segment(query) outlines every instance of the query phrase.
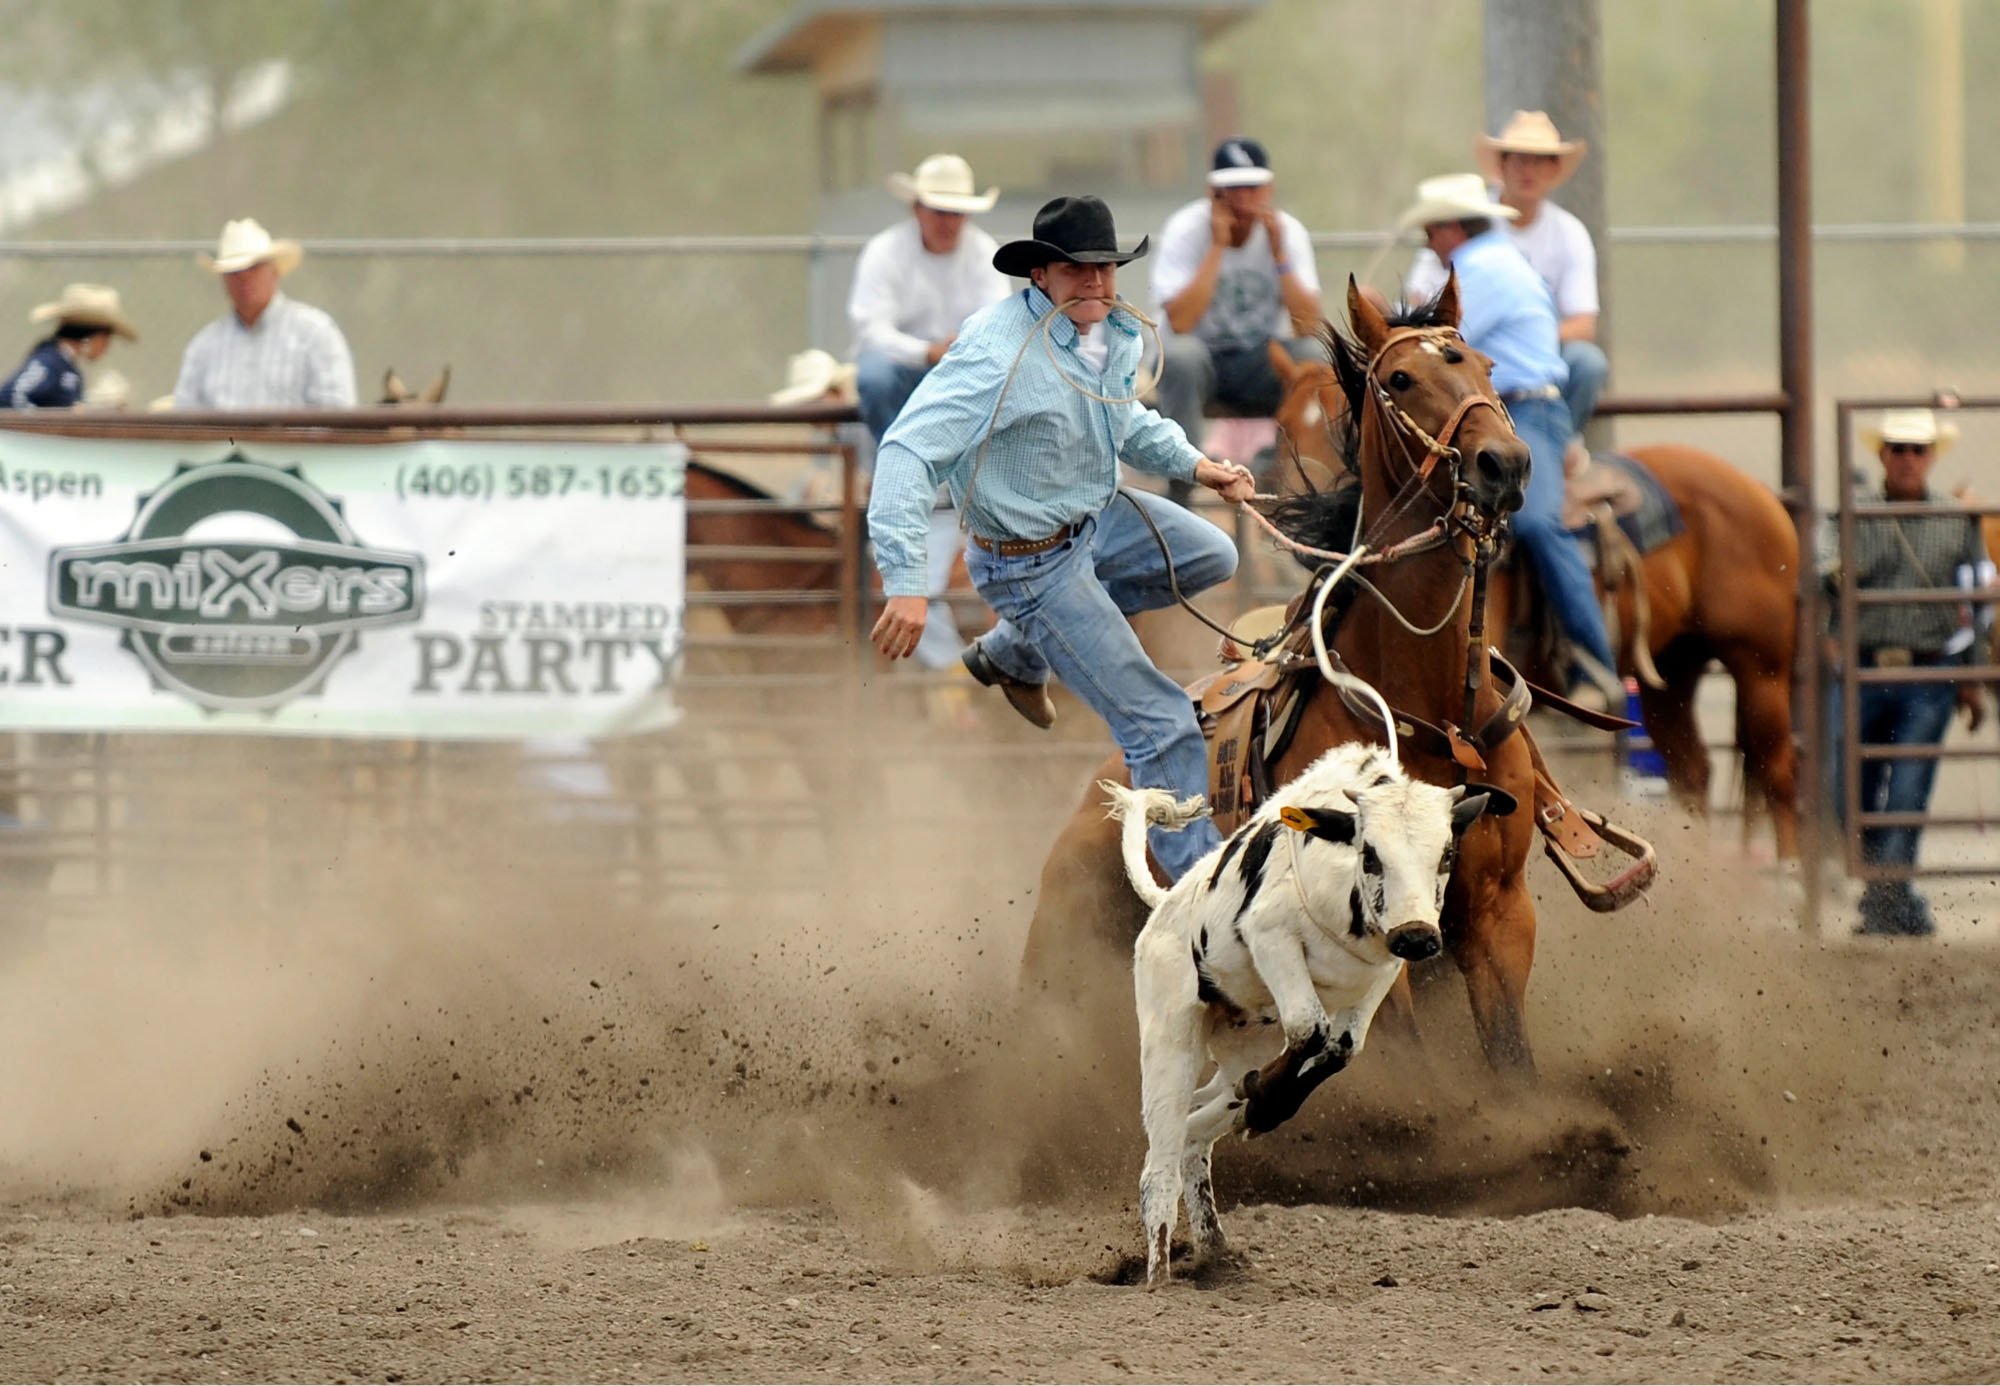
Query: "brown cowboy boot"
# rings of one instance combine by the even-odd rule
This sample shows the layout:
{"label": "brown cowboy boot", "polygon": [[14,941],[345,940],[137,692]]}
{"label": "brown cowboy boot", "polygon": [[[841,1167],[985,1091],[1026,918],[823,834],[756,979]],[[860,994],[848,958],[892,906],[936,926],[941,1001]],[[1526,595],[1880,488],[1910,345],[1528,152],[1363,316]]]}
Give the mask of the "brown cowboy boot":
{"label": "brown cowboy boot", "polygon": [[978,682],[987,686],[1000,688],[1010,705],[1035,727],[1046,730],[1052,727],[1057,713],[1046,684],[1030,684],[1007,675],[987,656],[976,640],[964,647],[961,656],[962,663]]}

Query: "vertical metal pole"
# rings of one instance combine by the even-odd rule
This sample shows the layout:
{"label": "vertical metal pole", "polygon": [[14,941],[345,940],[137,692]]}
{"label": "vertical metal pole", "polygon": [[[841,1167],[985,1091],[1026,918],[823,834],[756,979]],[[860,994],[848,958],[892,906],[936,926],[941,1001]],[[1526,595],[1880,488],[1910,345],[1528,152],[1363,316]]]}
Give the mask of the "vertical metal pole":
{"label": "vertical metal pole", "polygon": [[[1600,304],[1595,341],[1617,362],[1612,340],[1614,311],[1607,197],[1610,152],[1607,142],[1600,0],[1485,0],[1482,13],[1486,129],[1497,133],[1516,109],[1546,110],[1566,140],[1582,138],[1588,145],[1587,156],[1552,200],[1584,222],[1596,247]],[[1613,444],[1609,420],[1592,425],[1587,434],[1592,447],[1608,448]]]}
{"label": "vertical metal pole", "polygon": [[1798,607],[1799,621],[1794,660],[1795,721],[1801,741],[1798,772],[1802,892],[1800,928],[1816,932],[1820,914],[1820,775],[1824,744],[1821,712],[1819,647],[1820,603],[1813,559],[1817,507],[1812,426],[1814,405],[1813,368],[1809,24],[1807,0],[1776,0],[1776,71],[1781,384],[1786,400],[1781,429],[1783,489],[1799,539]]}
{"label": "vertical metal pole", "polygon": [[858,495],[859,473],[856,449],[852,442],[839,441],[836,448],[841,461],[841,497],[839,517],[840,557],[839,629],[844,639],[853,642],[851,665],[856,670],[865,669],[866,622],[871,614],[865,592],[866,566],[863,560],[865,536]]}
{"label": "vertical metal pole", "polygon": [[[1858,646],[1856,635],[1859,614],[1858,587],[1844,570],[1839,599],[1839,677],[1842,696],[1841,719],[1838,729],[1842,780],[1841,819],[1844,843],[1843,866],[1850,876],[1860,871],[1860,778]],[[1853,458],[1851,450],[1851,407],[1843,402],[1836,405],[1836,438],[1839,550],[1844,566],[1855,551],[1856,526]]]}

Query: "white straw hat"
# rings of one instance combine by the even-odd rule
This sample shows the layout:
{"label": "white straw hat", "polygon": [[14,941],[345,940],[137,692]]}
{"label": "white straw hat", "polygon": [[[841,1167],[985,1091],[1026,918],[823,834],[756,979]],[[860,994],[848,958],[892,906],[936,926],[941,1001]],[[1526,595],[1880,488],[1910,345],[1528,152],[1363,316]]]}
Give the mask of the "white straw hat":
{"label": "white straw hat", "polygon": [[1931,409],[1885,410],[1878,425],[1863,427],[1862,434],[1865,444],[1871,451],[1878,451],[1886,443],[1902,443],[1933,446],[1936,454],[1941,455],[1951,447],[1958,437],[1958,427],[1950,421],[1940,422]]}
{"label": "white straw hat", "polygon": [[969,163],[955,154],[939,153],[922,160],[912,176],[897,172],[889,175],[888,184],[893,194],[906,203],[917,203],[938,211],[962,213],[980,213],[991,209],[1000,194],[997,186],[988,188],[983,195],[974,192],[975,182]]}
{"label": "white straw hat", "polygon": [[791,405],[819,399],[833,390],[845,396],[853,389],[859,368],[853,363],[843,364],[825,350],[813,348],[794,355],[788,360],[786,385],[768,395],[772,405]]}
{"label": "white straw hat", "polygon": [[108,286],[80,282],[66,285],[57,300],[36,306],[28,316],[31,323],[49,322],[71,323],[104,329],[131,340],[137,340],[138,335],[135,328],[123,312],[118,291]]}
{"label": "white straw hat", "polygon": [[1437,223],[1477,218],[1515,219],[1520,215],[1516,210],[1493,200],[1483,179],[1475,172],[1437,176],[1423,180],[1418,186],[1415,202],[1397,218],[1397,228],[1405,230]]}
{"label": "white straw hat", "polygon": [[303,253],[298,241],[274,238],[253,218],[227,221],[220,235],[215,255],[197,254],[197,263],[218,274],[232,273],[268,260],[275,264],[280,275],[288,274],[300,263]]}
{"label": "white straw hat", "polygon": [[1501,182],[1500,155],[1506,152],[1554,156],[1560,161],[1553,186],[1559,186],[1573,175],[1587,149],[1587,142],[1581,140],[1563,141],[1553,121],[1545,112],[1516,110],[1498,136],[1480,136],[1475,151],[1479,167],[1490,182]]}

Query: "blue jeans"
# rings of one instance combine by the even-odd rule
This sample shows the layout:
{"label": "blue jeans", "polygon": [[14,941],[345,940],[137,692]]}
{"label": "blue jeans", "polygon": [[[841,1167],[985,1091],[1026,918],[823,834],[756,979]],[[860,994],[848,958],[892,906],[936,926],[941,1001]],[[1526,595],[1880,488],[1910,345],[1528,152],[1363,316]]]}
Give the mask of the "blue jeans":
{"label": "blue jeans", "polygon": [[1573,433],[1582,433],[1594,416],[1597,401],[1608,376],[1608,361],[1604,353],[1593,340],[1573,340],[1561,344],[1561,355],[1569,370],[1568,382],[1563,390],[1563,398],[1571,416]]}
{"label": "blue jeans", "polygon": [[1572,431],[1567,407],[1559,400],[1526,399],[1507,404],[1518,435],[1529,445],[1532,461],[1524,505],[1511,519],[1514,536],[1533,564],[1544,593],[1566,638],[1575,646],[1590,653],[1615,675],[1617,669],[1590,570],[1579,541],[1564,529],[1561,514],[1565,494],[1563,454]]}
{"label": "blue jeans", "polygon": [[[1863,745],[1936,745],[1943,740],[1956,709],[1956,687],[1949,683],[1864,686],[1859,691],[1858,741]],[[1920,813],[1928,809],[1938,762],[1928,759],[1875,759],[1860,763],[1859,806],[1861,813]],[[1864,932],[1929,934],[1935,928],[1928,903],[1910,880],[1873,880],[1865,888],[1860,904]],[[1871,827],[1862,834],[1863,861],[1875,864],[1915,866],[1921,833],[1919,827]],[[1840,683],[1830,686],[1831,742],[1836,752],[1831,782],[1838,813],[1844,817],[1846,803],[1843,780],[1844,758],[1837,754],[1842,733]]]}
{"label": "blue jeans", "polygon": [[[1952,683],[1863,686],[1860,691],[1859,740],[1862,745],[1935,745],[1943,740],[1956,708],[1956,689]],[[1938,764],[1934,759],[1863,760],[1860,770],[1859,801],[1861,812],[1920,813],[1928,808]],[[1909,826],[1866,829],[1863,835],[1863,857],[1867,862],[1911,866],[1916,862],[1921,829]]]}
{"label": "blue jeans", "polygon": [[[1207,794],[1207,754],[1192,702],[1186,691],[1155,667],[1125,617],[1173,603],[1165,562],[1153,534],[1133,505],[1143,505],[1166,541],[1183,594],[1191,595],[1231,578],[1238,562],[1234,543],[1220,528],[1156,495],[1126,491],[1113,499],[1074,536],[1049,551],[1018,557],[1000,557],[974,544],[966,552],[971,579],[1001,621],[978,641],[986,655],[1009,676],[1034,685],[1054,676],[1106,720],[1124,756],[1134,786],[1166,788],[1179,798]],[[1155,857],[1174,880],[1222,840],[1212,821],[1205,818],[1177,833],[1154,828],[1149,838]]]}
{"label": "blue jeans", "polygon": [[928,368],[903,365],[878,352],[864,351],[858,356],[856,386],[862,418],[872,437],[878,445],[909,397],[928,372]]}

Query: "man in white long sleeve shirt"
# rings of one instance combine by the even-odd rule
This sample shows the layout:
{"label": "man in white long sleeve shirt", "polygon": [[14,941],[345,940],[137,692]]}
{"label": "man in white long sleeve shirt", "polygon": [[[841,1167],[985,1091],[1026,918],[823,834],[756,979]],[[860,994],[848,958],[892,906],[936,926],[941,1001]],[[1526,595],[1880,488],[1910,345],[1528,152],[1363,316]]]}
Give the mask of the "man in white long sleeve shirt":
{"label": "man in white long sleeve shirt", "polygon": [[[910,176],[897,172],[888,179],[892,192],[911,206],[911,217],[869,239],[859,258],[849,304],[860,411],[873,440],[879,444],[912,392],[953,343],[963,322],[980,309],[1009,295],[1009,282],[991,264],[998,244],[969,218],[991,209],[998,197],[997,187],[978,194],[969,164],[957,155],[942,153],[927,157]],[[962,642],[948,603],[940,599],[964,542],[942,495],[933,516],[929,557],[930,620],[915,655],[926,669],[955,668]]]}
{"label": "man in white long sleeve shirt", "polygon": [[217,275],[231,304],[231,312],[202,328],[187,346],[174,393],[177,409],[351,408],[357,400],[350,347],[332,317],[320,309],[289,298],[279,291],[279,281],[303,259],[298,242],[272,238],[258,222],[247,218],[225,224],[215,256],[197,255],[197,262]]}
{"label": "man in white long sleeve shirt", "polygon": [[855,337],[854,350],[863,418],[878,443],[918,383],[950,346],[967,316],[1009,294],[1009,284],[991,265],[997,242],[969,220],[972,214],[990,210],[999,195],[996,187],[976,194],[970,166],[959,156],[938,153],[922,161],[913,175],[891,174],[890,189],[911,207],[912,217],[872,237],[859,257],[848,310]]}

